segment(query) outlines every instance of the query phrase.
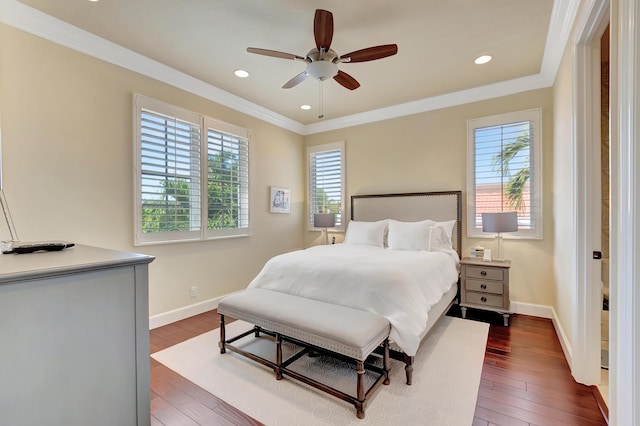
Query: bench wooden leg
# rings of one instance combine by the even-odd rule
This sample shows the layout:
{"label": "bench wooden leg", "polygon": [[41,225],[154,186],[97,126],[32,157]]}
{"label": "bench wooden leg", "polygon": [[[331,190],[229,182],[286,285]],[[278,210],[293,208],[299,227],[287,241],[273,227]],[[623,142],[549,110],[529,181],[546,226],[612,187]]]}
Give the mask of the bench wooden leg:
{"label": "bench wooden leg", "polygon": [[221,355],[222,354],[226,353],[225,344],[226,339],[225,326],[225,319],[224,315],[220,315],[220,339],[219,346]]}
{"label": "bench wooden leg", "polygon": [[390,361],[389,340],[385,339],[383,346],[384,346],[383,365],[384,370],[385,372],[385,376],[384,385],[389,385],[390,383],[389,375],[390,369]]}
{"label": "bench wooden leg", "polygon": [[361,361],[357,361],[356,367],[357,375],[357,401],[353,402],[356,408],[356,412],[357,418],[362,419],[365,417],[364,408],[364,402],[363,404],[365,394],[364,385],[364,373],[365,375],[364,363]]}
{"label": "bench wooden leg", "polygon": [[282,375],[282,336],[280,333],[276,333],[276,342],[277,340],[276,349],[276,360],[277,368],[275,369],[276,377],[277,380],[282,380],[283,376]]}

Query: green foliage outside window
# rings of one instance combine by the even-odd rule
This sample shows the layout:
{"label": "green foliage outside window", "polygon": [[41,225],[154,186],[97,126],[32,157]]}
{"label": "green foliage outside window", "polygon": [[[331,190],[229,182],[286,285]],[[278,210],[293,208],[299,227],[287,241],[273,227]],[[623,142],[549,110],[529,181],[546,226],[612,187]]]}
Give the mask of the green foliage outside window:
{"label": "green foliage outside window", "polygon": [[[239,203],[241,187],[239,179],[239,161],[237,155],[227,152],[217,152],[208,157],[208,180],[207,184],[208,204],[208,229],[238,228],[240,219]],[[157,198],[144,200],[142,204],[142,220],[143,232],[191,231],[199,229],[199,224],[194,230],[191,219],[192,215],[199,215],[199,206],[192,206],[190,184],[190,180],[186,178],[171,178],[162,182]]]}

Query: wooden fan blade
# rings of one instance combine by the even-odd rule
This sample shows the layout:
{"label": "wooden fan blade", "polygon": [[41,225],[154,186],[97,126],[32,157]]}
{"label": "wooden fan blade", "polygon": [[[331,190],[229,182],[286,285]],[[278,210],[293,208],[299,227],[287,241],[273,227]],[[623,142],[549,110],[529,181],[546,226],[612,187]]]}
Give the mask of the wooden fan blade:
{"label": "wooden fan blade", "polygon": [[319,50],[323,47],[325,51],[329,49],[331,44],[334,30],[333,21],[333,16],[331,12],[321,9],[317,9],[315,13],[314,22],[314,34],[316,46]]}
{"label": "wooden fan blade", "polygon": [[281,87],[284,88],[291,88],[299,84],[303,81],[308,77],[308,75],[305,70],[303,72],[297,75],[290,80]]}
{"label": "wooden fan blade", "polygon": [[306,60],[303,57],[296,55],[288,53],[271,50],[258,48],[249,47],[246,52],[257,54],[274,57],[286,59],[293,59]]}
{"label": "wooden fan blade", "polygon": [[398,49],[396,44],[390,44],[388,45],[383,45],[371,47],[359,50],[340,56],[339,61],[347,63],[350,62],[362,62],[376,60],[397,54]]}
{"label": "wooden fan blade", "polygon": [[350,90],[354,90],[361,86],[360,85],[357,80],[356,80],[350,75],[340,70],[339,70],[337,75],[333,76],[334,80],[344,87]]}

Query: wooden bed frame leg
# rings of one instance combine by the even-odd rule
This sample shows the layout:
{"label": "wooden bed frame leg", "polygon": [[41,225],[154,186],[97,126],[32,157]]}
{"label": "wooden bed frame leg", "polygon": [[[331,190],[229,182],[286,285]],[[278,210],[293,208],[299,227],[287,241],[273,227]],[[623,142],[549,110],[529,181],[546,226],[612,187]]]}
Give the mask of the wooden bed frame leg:
{"label": "wooden bed frame leg", "polygon": [[277,380],[282,380],[283,376],[282,375],[282,336],[280,333],[276,333],[276,360],[277,368],[275,369],[276,377]]}
{"label": "wooden bed frame leg", "polygon": [[383,366],[385,374],[385,379],[383,383],[385,385],[389,385],[390,383],[389,373],[390,371],[390,359],[389,344],[389,340],[385,338],[384,345]]}
{"label": "wooden bed frame leg", "polygon": [[219,346],[221,355],[222,354],[226,353],[225,344],[226,339],[225,326],[225,319],[224,315],[220,315],[220,339]]}
{"label": "wooden bed frame leg", "polygon": [[407,385],[411,385],[412,383],[413,364],[414,356],[406,356],[405,354],[405,361],[406,383]]}
{"label": "wooden bed frame leg", "polygon": [[364,373],[365,375],[364,363],[361,361],[357,361],[356,369],[357,371],[357,401],[353,402],[356,408],[356,412],[357,418],[362,419],[365,417],[364,408],[364,396],[365,392],[364,387]]}

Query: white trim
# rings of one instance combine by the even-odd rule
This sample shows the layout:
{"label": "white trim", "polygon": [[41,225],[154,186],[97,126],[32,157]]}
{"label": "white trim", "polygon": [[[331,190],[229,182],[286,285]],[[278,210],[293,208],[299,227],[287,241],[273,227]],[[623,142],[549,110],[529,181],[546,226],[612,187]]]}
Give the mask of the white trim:
{"label": "white trim", "polygon": [[398,117],[499,97],[552,86],[568,39],[568,34],[579,6],[579,0],[555,0],[550,21],[540,73],[512,80],[433,97],[325,121],[305,125],[289,118],[150,59],[69,24],[15,0],[0,0],[0,22],[7,24],[55,43],[155,79],[277,126],[302,135],[308,135]]}
{"label": "white trim", "polygon": [[149,328],[150,330],[169,324],[212,310],[217,308],[219,302],[225,295],[200,302],[187,306],[149,317]]}
{"label": "white trim", "polygon": [[611,49],[612,84],[611,169],[611,195],[612,213],[611,220],[612,250],[610,264],[611,269],[610,356],[610,421],[612,425],[640,425],[640,317],[640,272],[638,258],[640,254],[640,200],[638,196],[640,189],[640,150],[637,145],[640,140],[640,53],[640,6],[636,0],[614,0],[612,4]]}
{"label": "white trim", "polygon": [[548,30],[541,70],[541,74],[544,80],[554,82],[568,41],[573,27],[576,16],[580,6],[580,0],[554,0],[553,7]]}
{"label": "white trim", "polygon": [[[151,330],[169,324],[209,311],[216,309],[220,301],[226,296],[244,291],[244,289],[188,306],[152,316],[149,319],[149,329]],[[552,306],[532,304],[519,302],[511,302],[511,312],[517,314],[526,315],[543,318],[551,319],[566,358],[570,366],[571,363],[571,349],[570,344],[558,318],[556,311]]]}
{"label": "white trim", "polygon": [[592,259],[592,251],[601,249],[600,142],[600,39],[609,19],[609,6],[607,1],[598,1],[590,0],[577,19],[573,40],[574,87],[573,112],[574,110],[572,150],[575,175],[572,182],[572,198],[575,228],[573,245],[575,250],[574,314],[572,318],[572,347],[576,353],[571,366],[572,373],[577,382],[589,385],[599,384],[601,379],[600,339],[601,281],[601,261]]}

